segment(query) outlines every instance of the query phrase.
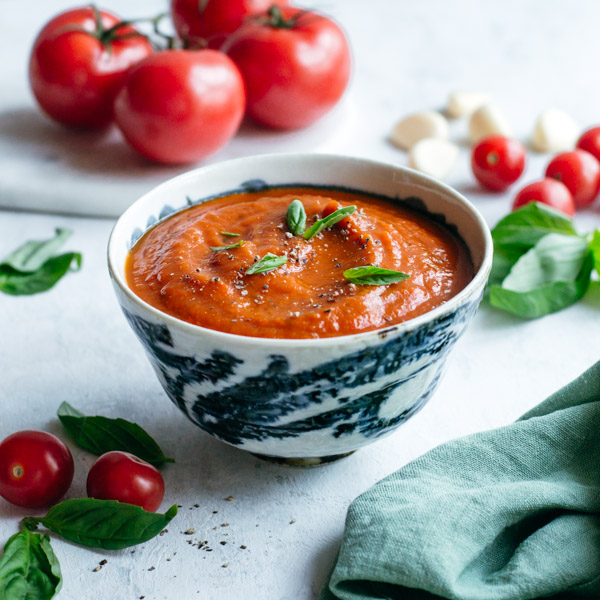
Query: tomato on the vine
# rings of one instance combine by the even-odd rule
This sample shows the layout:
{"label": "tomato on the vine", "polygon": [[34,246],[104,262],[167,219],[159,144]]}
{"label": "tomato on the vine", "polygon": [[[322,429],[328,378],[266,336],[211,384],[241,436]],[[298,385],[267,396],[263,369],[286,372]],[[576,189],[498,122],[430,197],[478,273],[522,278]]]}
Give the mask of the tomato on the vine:
{"label": "tomato on the vine", "polygon": [[65,125],[76,128],[102,129],[113,120],[113,103],[129,68],[152,52],[152,45],[131,26],[117,26],[121,21],[117,16],[106,11],[98,11],[90,7],[83,7],[67,11],[57,16],[48,23],[37,36],[32,51],[29,64],[29,80],[34,95],[41,108],[53,119]]}
{"label": "tomato on the vine", "polygon": [[0,495],[13,504],[29,508],[37,508],[51,505],[64,496],[71,484],[74,472],[74,465],[71,453],[65,444],[54,435],[41,431],[25,430],[10,435],[0,443]]}
{"label": "tomato on the vine", "polygon": [[586,151],[593,155],[600,162],[600,126],[598,126],[585,131],[578,140],[576,147]]}
{"label": "tomato on the vine", "polygon": [[513,203],[512,210],[515,210],[531,202],[538,202],[547,205],[572,217],[575,212],[575,206],[572,195],[569,190],[563,183],[551,178],[547,178],[530,184],[524,187],[516,196]]}
{"label": "tomato on the vine", "polygon": [[476,178],[484,187],[496,191],[501,191],[507,188],[519,178],[525,169],[526,148],[518,141],[501,136],[491,136],[481,141],[474,147],[471,160],[472,169]]}
{"label": "tomato on the vine", "polygon": [[245,97],[243,80],[235,64],[223,53],[208,49],[199,51],[181,50],[170,50],[156,53],[146,58],[131,70],[115,102],[115,112],[117,124],[132,147],[151,160],[172,164],[196,162],[217,151],[233,137],[240,125],[245,109]]}
{"label": "tomato on the vine", "polygon": [[576,208],[582,208],[591,204],[597,195],[600,188],[600,162],[591,154],[584,150],[579,149],[559,154],[550,162],[546,170],[546,177],[551,177],[563,183],[571,191]]}
{"label": "tomato on the vine", "polygon": [[205,40],[210,48],[219,48],[228,36],[240,27],[248,16],[263,12],[274,4],[282,6],[288,4],[288,0],[171,0],[171,12],[173,23],[178,34],[182,39],[199,40]]}
{"label": "tomato on the vine", "polygon": [[267,13],[248,19],[229,41],[227,52],[241,70],[246,86],[248,115],[256,121],[269,127],[292,130],[308,126],[328,112],[340,99],[349,81],[351,66],[350,49],[344,33],[333,21],[317,13],[296,8],[272,6]]}
{"label": "tomato on the vine", "polygon": [[158,470],[153,466],[130,453],[119,451],[112,451],[104,454],[97,459],[90,469],[87,479],[87,495],[92,498],[114,500],[139,506],[148,511],[154,512],[159,508],[164,496],[165,487],[163,478]]}

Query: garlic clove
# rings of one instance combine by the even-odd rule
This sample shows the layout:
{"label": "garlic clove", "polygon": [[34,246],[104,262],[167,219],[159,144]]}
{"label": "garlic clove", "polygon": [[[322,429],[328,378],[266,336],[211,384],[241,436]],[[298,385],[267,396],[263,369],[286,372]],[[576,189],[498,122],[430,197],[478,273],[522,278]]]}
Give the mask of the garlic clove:
{"label": "garlic clove", "polygon": [[448,102],[447,111],[448,115],[453,118],[458,118],[468,116],[480,107],[486,104],[489,104],[491,100],[490,95],[484,92],[466,91],[455,91],[450,94]]}
{"label": "garlic clove", "polygon": [[548,109],[541,114],[536,122],[531,141],[532,147],[539,152],[557,152],[568,151],[574,149],[576,143],[580,132],[579,126],[571,116],[561,110],[555,109]]}
{"label": "garlic clove", "polygon": [[396,124],[391,134],[390,138],[394,145],[407,150],[420,140],[425,138],[448,139],[448,121],[440,114],[433,111],[424,111],[409,115]]}
{"label": "garlic clove", "polygon": [[494,135],[501,135],[507,137],[511,137],[512,133],[512,129],[507,119],[497,106],[493,104],[487,104],[477,109],[471,116],[469,124],[469,135],[471,144],[475,145],[484,138]]}
{"label": "garlic clove", "polygon": [[443,179],[449,174],[457,159],[459,154],[459,148],[454,144],[445,140],[430,138],[426,138],[421,140],[412,147],[409,154],[409,166],[428,175],[438,179]]}

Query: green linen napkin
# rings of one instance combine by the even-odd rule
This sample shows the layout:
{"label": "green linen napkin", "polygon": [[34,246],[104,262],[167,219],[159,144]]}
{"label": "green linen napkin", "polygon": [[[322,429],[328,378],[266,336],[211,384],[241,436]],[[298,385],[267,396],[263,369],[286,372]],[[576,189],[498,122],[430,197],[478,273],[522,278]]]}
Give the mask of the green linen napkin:
{"label": "green linen napkin", "polygon": [[365,600],[370,599],[434,600],[440,598],[459,600],[524,600],[540,598],[600,598],[600,362],[511,425],[462,438],[439,446],[383,480],[355,500],[349,508],[342,545],[330,580],[321,595],[321,599]]}

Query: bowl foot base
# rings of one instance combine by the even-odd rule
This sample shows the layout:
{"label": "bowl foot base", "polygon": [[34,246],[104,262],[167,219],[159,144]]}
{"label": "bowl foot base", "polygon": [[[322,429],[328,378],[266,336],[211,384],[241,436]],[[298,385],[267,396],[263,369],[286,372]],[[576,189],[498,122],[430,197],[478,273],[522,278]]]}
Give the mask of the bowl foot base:
{"label": "bowl foot base", "polygon": [[319,467],[342,459],[354,453],[354,451],[344,453],[318,457],[299,458],[295,457],[288,458],[272,456],[258,453],[251,453],[255,456],[263,460],[280,465],[294,467]]}

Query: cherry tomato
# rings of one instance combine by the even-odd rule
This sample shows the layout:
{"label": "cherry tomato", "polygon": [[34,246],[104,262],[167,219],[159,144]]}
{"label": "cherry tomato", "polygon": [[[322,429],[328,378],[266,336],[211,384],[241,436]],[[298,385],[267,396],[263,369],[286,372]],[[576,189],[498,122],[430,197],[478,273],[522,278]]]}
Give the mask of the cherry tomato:
{"label": "cherry tomato", "polygon": [[29,508],[37,508],[52,505],[65,495],[71,484],[74,472],[74,465],[71,453],[65,444],[54,435],[41,431],[25,430],[10,435],[0,443],[0,495],[13,504]]}
{"label": "cherry tomato", "polygon": [[119,451],[112,451],[104,454],[97,459],[90,469],[87,479],[87,493],[89,497],[100,499],[118,500],[120,502],[137,505],[148,511],[155,512],[159,507],[163,499],[165,490],[164,481],[158,470],[153,466],[130,453]]}
{"label": "cherry tomato", "polygon": [[501,191],[507,188],[519,178],[524,171],[526,156],[526,149],[520,142],[501,136],[491,136],[481,141],[474,147],[471,159],[472,170],[476,178],[484,187],[496,191]]}
{"label": "cherry tomato", "polygon": [[41,108],[53,119],[67,126],[78,128],[100,129],[106,127],[113,119],[113,103],[129,68],[152,52],[152,47],[145,37],[136,34],[136,30],[129,26],[110,29],[121,21],[117,16],[105,11],[94,12],[93,8],[85,7],[67,11],[52,19],[37,36],[31,54],[29,66],[29,78],[32,91]]}
{"label": "cherry tomato", "polygon": [[236,132],[243,117],[245,106],[245,97],[243,80],[236,66],[225,54],[212,50],[189,51],[185,50],[170,50],[151,55],[133,68],[115,102],[115,112],[117,124],[132,147],[151,160],[170,164],[196,162],[215,152],[227,143]]}
{"label": "cherry tomato", "polygon": [[563,183],[551,178],[548,178],[532,183],[524,187],[516,196],[513,203],[512,209],[515,210],[528,203],[533,202],[537,202],[542,203],[563,212],[569,216],[573,216],[575,212],[575,206],[572,195],[568,189]]}
{"label": "cherry tomato", "polygon": [[582,208],[591,204],[597,195],[600,188],[600,164],[594,156],[583,150],[577,150],[559,154],[551,161],[546,170],[546,177],[550,177],[562,182],[571,191],[576,208]]}
{"label": "cherry tomato", "polygon": [[228,36],[242,25],[247,16],[266,11],[273,3],[281,6],[289,4],[287,0],[176,0],[171,0],[171,12],[174,25],[179,36],[184,39],[190,39],[199,38],[207,41],[210,48],[219,48]]}
{"label": "cherry tomato", "polygon": [[296,129],[308,126],[328,112],[340,99],[348,83],[351,65],[350,52],[347,40],[341,29],[331,20],[314,12],[300,10],[296,8],[274,6],[260,18],[248,19],[229,41],[228,53],[241,70],[246,86],[248,115],[261,124],[278,129]]}
{"label": "cherry tomato", "polygon": [[600,126],[589,129],[584,132],[579,139],[575,147],[586,151],[593,155],[600,162]]}

